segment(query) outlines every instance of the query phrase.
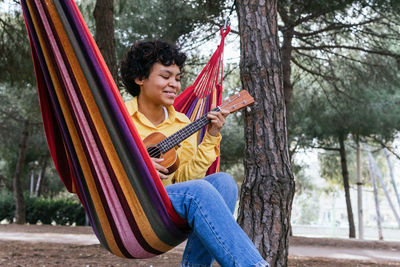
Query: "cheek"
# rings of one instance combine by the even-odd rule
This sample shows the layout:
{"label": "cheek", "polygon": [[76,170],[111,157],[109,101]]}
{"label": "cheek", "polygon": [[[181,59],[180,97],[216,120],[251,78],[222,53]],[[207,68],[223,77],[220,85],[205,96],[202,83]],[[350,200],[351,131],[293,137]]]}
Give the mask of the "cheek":
{"label": "cheek", "polygon": [[164,79],[157,79],[154,84],[157,88],[162,89],[168,85],[168,81]]}

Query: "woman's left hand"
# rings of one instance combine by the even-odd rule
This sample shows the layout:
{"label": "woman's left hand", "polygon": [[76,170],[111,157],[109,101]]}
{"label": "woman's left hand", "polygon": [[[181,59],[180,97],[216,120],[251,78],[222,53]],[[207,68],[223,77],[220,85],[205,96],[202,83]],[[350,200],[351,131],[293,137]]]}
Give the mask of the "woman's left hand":
{"label": "woman's left hand", "polygon": [[213,136],[218,136],[220,132],[221,129],[225,123],[225,118],[231,113],[227,110],[223,109],[220,110],[222,111],[210,111],[207,116],[207,118],[211,120],[211,124],[208,127],[208,133]]}

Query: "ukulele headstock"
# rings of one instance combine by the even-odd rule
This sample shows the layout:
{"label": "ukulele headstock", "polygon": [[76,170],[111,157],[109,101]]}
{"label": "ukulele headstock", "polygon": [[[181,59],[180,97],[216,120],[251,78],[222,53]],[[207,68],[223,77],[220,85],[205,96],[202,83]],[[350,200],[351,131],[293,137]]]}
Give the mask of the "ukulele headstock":
{"label": "ukulele headstock", "polygon": [[219,107],[223,109],[229,110],[230,112],[234,112],[241,109],[254,103],[254,98],[245,90],[243,90],[238,93],[232,96],[228,99],[223,102]]}

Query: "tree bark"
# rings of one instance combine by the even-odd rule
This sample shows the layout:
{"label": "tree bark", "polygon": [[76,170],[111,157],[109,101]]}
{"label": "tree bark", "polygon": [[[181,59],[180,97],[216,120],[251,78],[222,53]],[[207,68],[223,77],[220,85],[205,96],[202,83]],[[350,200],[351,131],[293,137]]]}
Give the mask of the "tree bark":
{"label": "tree bark", "polygon": [[118,78],[118,70],[116,56],[115,48],[114,25],[114,0],[97,0],[96,3],[93,15],[94,15],[96,32],[95,33],[95,39],[101,53],[104,58],[107,65],[114,79],[117,84]]}
{"label": "tree bark", "polygon": [[35,194],[33,194],[37,197],[39,196],[42,183],[45,178],[46,171],[48,163],[48,156],[43,156],[42,161],[41,170],[40,170],[36,185],[35,190]]}
{"label": "tree bark", "polygon": [[345,195],[347,211],[349,227],[349,237],[351,238],[355,238],[355,229],[354,218],[353,214],[352,209],[349,184],[349,174],[347,165],[346,152],[344,142],[344,138],[343,136],[339,136],[340,151],[341,163],[343,180]]}
{"label": "tree bark", "polygon": [[289,120],[289,114],[290,102],[292,95],[293,87],[291,79],[292,70],[291,69],[291,60],[293,48],[292,43],[294,32],[294,27],[292,26],[282,31],[283,35],[283,40],[281,49],[282,57],[282,62],[283,84],[283,88],[285,100],[285,104],[287,117],[287,120]]}
{"label": "tree bark", "polygon": [[358,234],[359,232],[358,238],[360,239],[364,239],[364,233],[363,214],[362,189],[363,183],[361,173],[361,149],[359,139],[357,136],[357,157],[356,161],[357,165],[357,200],[358,206],[357,204],[358,212]]}
{"label": "tree bark", "polygon": [[281,59],[278,41],[277,28],[277,0],[261,1],[238,0],[236,5],[239,21],[239,30],[241,38],[241,56],[240,65],[242,86],[255,98],[255,103],[251,110],[245,112],[245,177],[241,189],[238,222],[253,241],[263,257],[273,266],[287,266],[291,210],[294,193],[294,179],[291,169],[288,148],[285,101],[283,89]]}
{"label": "tree bark", "polygon": [[376,211],[376,217],[378,233],[378,238],[379,240],[383,240],[382,228],[381,221],[380,208],[379,203],[378,190],[375,177],[375,174],[373,170],[372,155],[370,155],[369,150],[369,149],[365,144],[364,147],[367,150],[368,154],[368,163],[369,161],[368,167],[372,185],[373,185],[373,189],[374,199]]}
{"label": "tree bark", "polygon": [[27,143],[29,135],[29,120],[25,120],[21,140],[19,146],[18,157],[15,171],[13,179],[13,190],[15,205],[15,222],[18,224],[24,224],[26,221],[25,207],[25,203],[21,183],[21,177],[22,171],[24,167],[25,157],[27,147]]}

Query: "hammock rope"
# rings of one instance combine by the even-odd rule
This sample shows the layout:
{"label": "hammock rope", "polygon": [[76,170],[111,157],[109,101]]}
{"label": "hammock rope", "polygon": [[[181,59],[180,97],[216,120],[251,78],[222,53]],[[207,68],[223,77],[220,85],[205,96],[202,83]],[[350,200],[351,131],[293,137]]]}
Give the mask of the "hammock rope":
{"label": "hammock rope", "polygon": [[[68,190],[77,194],[88,216],[91,225],[101,244],[115,255],[128,258],[148,258],[168,251],[186,239],[189,230],[186,222],[175,211],[161,182],[139,135],[135,128],[116,85],[74,1],[70,0],[22,0],[21,3],[31,48],[45,133],[51,155],[61,179]],[[197,98],[202,102],[200,110],[212,102],[206,95],[206,89],[202,88],[198,93],[204,98]],[[201,84],[213,84],[212,78],[202,79]],[[214,79],[221,77],[218,86],[222,87],[222,76],[213,74]],[[222,57],[214,62],[222,66]],[[214,90],[212,94],[220,94]],[[210,70],[216,67],[209,66]]]}

